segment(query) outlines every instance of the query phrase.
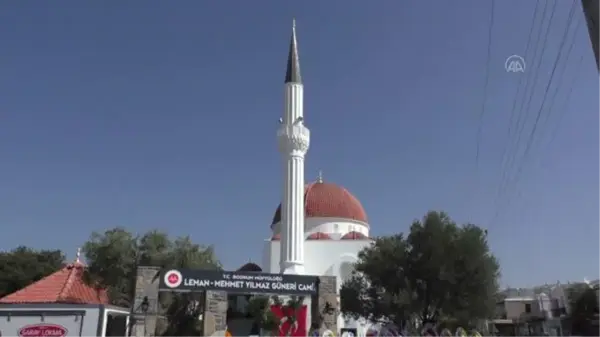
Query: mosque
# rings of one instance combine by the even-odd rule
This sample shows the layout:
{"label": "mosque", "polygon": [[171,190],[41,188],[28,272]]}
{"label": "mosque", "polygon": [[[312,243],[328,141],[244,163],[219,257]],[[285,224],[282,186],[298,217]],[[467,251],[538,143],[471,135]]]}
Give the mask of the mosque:
{"label": "mosque", "polygon": [[[282,201],[275,211],[270,226],[271,233],[264,244],[261,266],[250,262],[238,270],[299,275],[332,276],[336,278],[339,307],[339,289],[344,281],[350,277],[359,251],[373,242],[369,237],[370,227],[366,213],[359,200],[343,187],[323,180],[321,173],[316,181],[305,184],[305,158],[310,146],[310,132],[304,123],[303,98],[303,88],[297,44],[296,29],[294,24],[290,43],[285,80],[285,108],[276,134],[283,165]],[[108,305],[109,301],[105,293],[99,294],[98,289],[92,288],[83,281],[84,266],[77,258],[76,264],[71,264],[44,279],[1,299],[0,304],[52,305],[70,303],[69,305]],[[346,328],[356,329],[358,336],[367,336],[372,326],[364,320],[346,320],[340,315],[337,319],[337,329]],[[228,309],[234,314],[242,312],[247,305],[247,295],[228,295]],[[112,310],[113,314],[128,315],[129,310],[105,309],[101,325],[92,324],[89,331],[102,328],[98,335],[106,335],[108,312]],[[228,321],[229,326],[239,323],[241,330],[248,330],[253,321],[242,318]],[[83,329],[76,316],[71,322]],[[40,325],[46,324],[42,313]],[[146,335],[146,318],[144,317],[144,335]],[[306,324],[310,326],[310,317],[306,316]],[[77,328],[68,328],[73,331]]]}
{"label": "mosque", "polygon": [[[248,264],[240,269],[275,273],[328,276],[336,276],[339,302],[339,289],[342,283],[350,277],[359,251],[371,243],[369,236],[370,227],[365,210],[358,199],[343,187],[323,180],[321,173],[316,181],[305,184],[305,158],[310,146],[310,131],[305,124],[303,98],[303,84],[301,75],[295,24],[294,23],[289,49],[284,86],[285,90],[284,111],[277,134],[278,145],[282,160],[283,177],[282,186],[282,201],[275,211],[270,227],[271,235],[265,241],[261,266]],[[348,327],[357,323],[345,321],[341,315],[338,319],[338,327]]]}

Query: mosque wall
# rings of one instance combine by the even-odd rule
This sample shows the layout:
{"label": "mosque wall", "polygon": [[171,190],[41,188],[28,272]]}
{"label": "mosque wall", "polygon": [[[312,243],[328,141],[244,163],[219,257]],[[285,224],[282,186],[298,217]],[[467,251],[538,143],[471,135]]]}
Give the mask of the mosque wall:
{"label": "mosque wall", "polygon": [[369,236],[369,226],[364,222],[338,218],[308,218],[305,222],[305,232],[307,236],[313,233],[320,232],[326,233],[335,238],[336,233],[340,237],[350,232],[354,231]]}
{"label": "mosque wall", "polygon": [[[335,239],[336,239],[350,232],[354,231],[369,236],[369,225],[364,222],[340,218],[329,218],[309,217],[305,219],[305,235],[307,236],[313,233],[320,232],[326,233]],[[281,223],[278,223],[273,226],[273,234],[276,235],[281,233]]]}
{"label": "mosque wall", "polygon": [[[372,243],[368,240],[342,240],[338,241],[330,240],[309,240],[305,242],[305,271],[306,275],[335,276],[337,279],[337,286],[338,290],[343,281],[349,277],[352,270],[352,264],[356,262],[358,252]],[[279,261],[280,257],[279,251],[280,247],[280,241],[275,241],[267,240],[265,244],[262,267],[263,271],[271,273],[280,273]]]}

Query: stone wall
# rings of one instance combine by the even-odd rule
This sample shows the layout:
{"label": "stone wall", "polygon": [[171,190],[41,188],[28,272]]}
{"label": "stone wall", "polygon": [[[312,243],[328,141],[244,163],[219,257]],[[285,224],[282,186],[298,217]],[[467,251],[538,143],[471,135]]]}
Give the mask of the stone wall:
{"label": "stone wall", "polygon": [[[135,286],[135,291],[133,309],[133,328],[132,335],[137,337],[144,336],[154,336],[156,329],[158,313],[159,280],[158,276],[161,268],[157,267],[139,266],[137,272]],[[147,313],[142,312],[141,307],[144,297],[148,298],[149,305]]]}
{"label": "stone wall", "polygon": [[[335,276],[319,276],[318,296],[317,299],[312,301],[311,316],[314,322],[318,321],[321,316],[321,320],[319,328],[320,334],[321,336],[325,330],[330,330],[337,333],[338,329],[337,324],[337,319],[339,311],[339,305],[337,297],[337,281]],[[328,313],[326,309],[328,306],[332,309]]]}
{"label": "stone wall", "polygon": [[217,331],[223,331],[226,329],[227,325],[226,319],[228,306],[228,297],[226,292],[220,291],[206,291],[205,308],[203,318],[204,327],[203,331],[205,336],[210,336]]}

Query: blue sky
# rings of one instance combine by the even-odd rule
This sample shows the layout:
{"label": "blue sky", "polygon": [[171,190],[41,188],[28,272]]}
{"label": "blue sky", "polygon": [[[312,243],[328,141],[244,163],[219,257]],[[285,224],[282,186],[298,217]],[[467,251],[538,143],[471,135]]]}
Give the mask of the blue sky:
{"label": "blue sky", "polygon": [[[521,286],[598,276],[598,76],[584,23],[578,4],[546,101],[542,100],[566,26],[570,1],[558,2],[546,43],[536,37],[540,13],[529,52],[526,47],[536,1],[496,1],[490,61],[486,62],[491,1],[474,0],[448,1],[308,2],[183,1],[65,2],[0,2],[0,221],[4,230],[0,238],[0,250],[20,245],[63,249],[70,257],[92,232],[120,225],[138,233],[158,227],[174,235],[190,235],[196,242],[214,245],[226,268],[235,268],[251,259],[258,262],[280,194],[281,172],[275,134],[283,104],[283,78],[292,17],[296,17],[305,92],[305,119],[313,135],[306,168],[307,180],[313,180],[322,168],[325,180],[345,186],[361,200],[368,213],[374,236],[408,230],[411,221],[431,209],[444,210],[459,222],[471,221],[489,229],[492,248],[502,263],[504,285]],[[509,122],[520,78],[532,88],[530,105],[519,96],[516,106],[524,105],[522,140],[506,150],[515,163],[504,169],[511,178],[501,183],[503,154],[509,143]],[[503,61],[515,53],[526,58],[526,73],[506,73]],[[490,75],[486,103],[483,107],[486,67]],[[476,160],[478,129],[481,128],[480,157]],[[530,135],[537,113],[541,116],[535,134]],[[544,20],[547,26],[553,5],[551,1]],[[522,154],[531,138],[528,154]]]}

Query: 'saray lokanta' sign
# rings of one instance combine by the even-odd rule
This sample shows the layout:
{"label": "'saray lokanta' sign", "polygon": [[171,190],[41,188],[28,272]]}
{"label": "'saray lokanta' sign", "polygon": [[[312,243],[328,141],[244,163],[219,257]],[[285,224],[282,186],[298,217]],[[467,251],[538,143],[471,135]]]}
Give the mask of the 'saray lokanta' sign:
{"label": "'saray lokanta' sign", "polygon": [[63,326],[55,324],[47,324],[41,323],[39,324],[27,325],[18,330],[18,336],[21,337],[63,337],[67,335],[68,329]]}
{"label": "'saray lokanta' sign", "polygon": [[160,289],[164,290],[183,291],[221,290],[227,292],[248,293],[265,293],[299,295],[312,295],[317,293],[318,283],[318,277],[314,276],[292,275],[262,273],[252,272],[236,272],[205,270],[169,270],[162,273],[160,279]]}

